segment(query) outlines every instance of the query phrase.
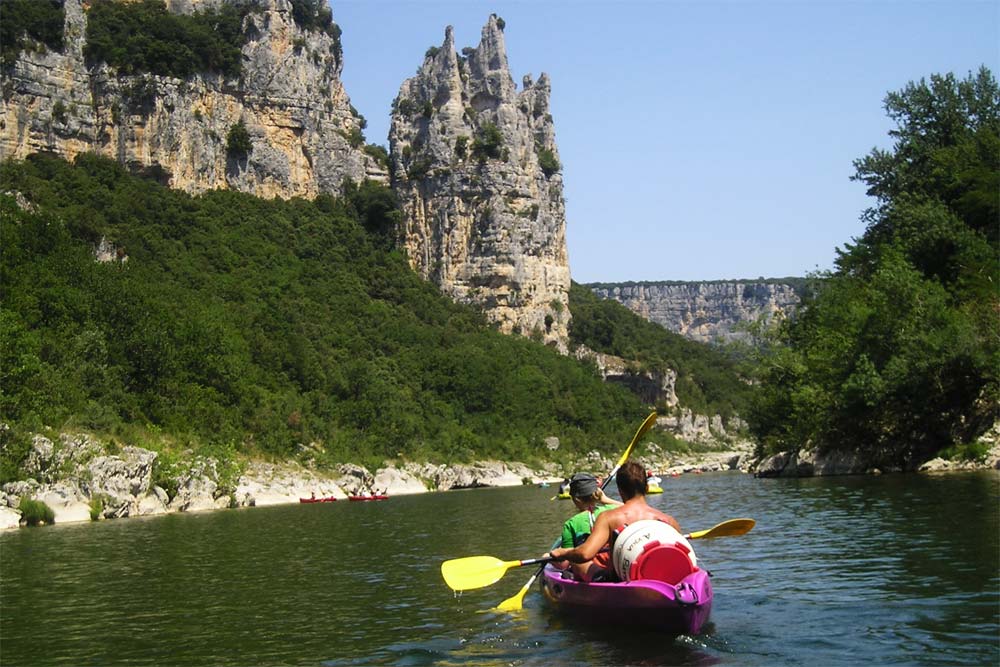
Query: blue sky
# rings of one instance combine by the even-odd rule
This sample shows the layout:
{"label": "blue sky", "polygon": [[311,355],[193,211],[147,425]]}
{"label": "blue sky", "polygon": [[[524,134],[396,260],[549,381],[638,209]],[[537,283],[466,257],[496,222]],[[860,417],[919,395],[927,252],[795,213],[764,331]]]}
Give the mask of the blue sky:
{"label": "blue sky", "polygon": [[854,161],[876,146],[889,147],[883,101],[885,94],[934,73],[953,72],[962,78],[984,64],[1000,75],[1000,0],[896,1],[622,1],[331,0],[334,19],[343,29],[344,84],[353,104],[368,119],[367,140],[388,146],[389,110],[403,80],[414,75],[429,46],[441,46],[447,24],[455,27],[457,48],[478,45],[482,28],[491,12],[503,17],[510,70],[518,87],[524,74],[548,73],[552,80],[551,105],[564,176],[571,274],[575,281],[701,280],[796,276],[831,268],[836,249],[865,231],[858,217],[869,202],[860,183],[850,181]]}

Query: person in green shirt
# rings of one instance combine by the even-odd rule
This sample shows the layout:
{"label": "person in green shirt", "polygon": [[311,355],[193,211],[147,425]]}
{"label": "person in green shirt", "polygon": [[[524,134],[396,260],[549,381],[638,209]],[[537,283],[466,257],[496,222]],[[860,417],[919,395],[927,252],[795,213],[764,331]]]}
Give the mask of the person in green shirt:
{"label": "person in green shirt", "polygon": [[571,500],[580,512],[564,522],[561,541],[561,547],[568,549],[572,549],[583,543],[590,534],[596,518],[603,511],[622,505],[622,503],[606,495],[600,487],[596,478],[588,473],[577,473],[570,478],[570,492]]}

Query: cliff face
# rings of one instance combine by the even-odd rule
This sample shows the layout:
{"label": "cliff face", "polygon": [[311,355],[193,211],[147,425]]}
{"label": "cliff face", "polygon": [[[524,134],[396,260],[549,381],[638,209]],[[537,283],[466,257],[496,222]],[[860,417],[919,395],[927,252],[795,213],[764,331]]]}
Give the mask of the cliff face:
{"label": "cliff face", "polygon": [[670,330],[700,342],[744,340],[749,336],[744,332],[737,330],[738,325],[750,323],[762,317],[769,318],[786,315],[796,308],[801,299],[791,284],[734,281],[711,283],[648,283],[587,286],[599,297],[617,300],[637,314]]}
{"label": "cliff face", "polygon": [[565,235],[565,209],[552,119],[549,113],[550,83],[543,73],[536,83],[526,76],[519,93],[510,75],[502,30],[495,15],[487,21],[479,47],[456,54],[452,28],[448,27],[442,47],[430,49],[416,76],[404,82],[394,103],[390,135],[391,181],[402,202],[404,222],[399,241],[408,253],[412,267],[456,300],[480,305],[502,331],[538,337],[563,351],[567,350],[570,276]]}
{"label": "cliff face", "polygon": [[[339,39],[321,30],[303,30],[293,21],[290,0],[259,0],[243,21],[243,32],[250,37],[242,49],[242,75],[228,78],[220,74],[195,75],[185,79],[145,74],[120,76],[107,64],[88,65],[83,57],[88,17],[82,0],[65,0],[64,51],[23,52],[12,68],[4,73],[2,100],[0,104],[0,156],[19,159],[38,151],[54,152],[70,159],[84,151],[96,152],[135,168],[157,166],[168,172],[170,186],[192,192],[221,188],[235,189],[263,197],[314,196],[321,192],[339,192],[344,179],[387,178],[373,160],[347,138],[360,132],[360,119],[355,115],[340,80],[342,65]],[[243,155],[227,155],[227,134],[238,121],[245,125],[253,148]],[[217,4],[219,0],[173,0],[167,3],[171,11],[188,12]]]}

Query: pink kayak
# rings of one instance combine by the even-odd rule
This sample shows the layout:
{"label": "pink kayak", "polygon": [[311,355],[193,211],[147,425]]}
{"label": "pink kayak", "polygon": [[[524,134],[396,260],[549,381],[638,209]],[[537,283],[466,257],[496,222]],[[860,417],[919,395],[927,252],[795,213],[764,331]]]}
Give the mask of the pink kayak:
{"label": "pink kayak", "polygon": [[348,500],[353,502],[364,501],[369,501],[386,500],[390,496],[383,494],[376,495],[356,496],[349,496]]}
{"label": "pink kayak", "polygon": [[702,569],[696,569],[676,584],[650,579],[646,579],[617,583],[584,583],[549,565],[543,569],[542,586],[545,597],[560,611],[579,614],[600,623],[606,623],[610,618],[615,622],[656,628],[672,634],[695,635],[709,619],[713,596],[709,573]]}

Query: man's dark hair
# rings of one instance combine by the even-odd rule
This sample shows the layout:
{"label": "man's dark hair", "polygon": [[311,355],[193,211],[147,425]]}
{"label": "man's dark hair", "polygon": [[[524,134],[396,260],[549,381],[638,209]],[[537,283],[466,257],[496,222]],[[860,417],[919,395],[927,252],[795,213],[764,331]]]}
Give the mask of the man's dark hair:
{"label": "man's dark hair", "polygon": [[631,461],[624,464],[618,471],[616,475],[616,480],[619,492],[623,499],[630,498],[639,495],[646,495],[647,487],[647,475],[643,466],[636,462]]}

